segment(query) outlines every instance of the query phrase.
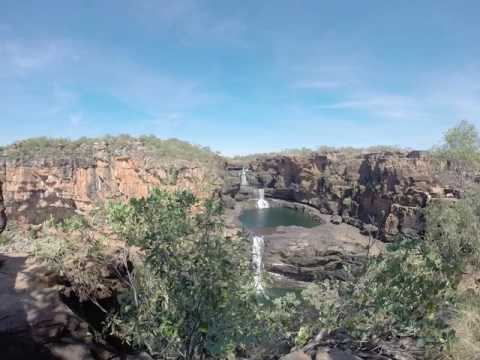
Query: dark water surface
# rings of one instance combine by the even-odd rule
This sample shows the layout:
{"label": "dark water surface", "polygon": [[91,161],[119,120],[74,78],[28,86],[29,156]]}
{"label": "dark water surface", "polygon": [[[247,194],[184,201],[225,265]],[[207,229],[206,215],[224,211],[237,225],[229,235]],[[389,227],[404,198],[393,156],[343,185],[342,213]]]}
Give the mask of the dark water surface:
{"label": "dark water surface", "polygon": [[279,226],[299,226],[307,228],[311,228],[320,225],[320,222],[301,212],[293,209],[280,207],[278,208],[256,209],[250,209],[243,211],[239,218],[242,225],[251,230],[269,228],[273,228]]}

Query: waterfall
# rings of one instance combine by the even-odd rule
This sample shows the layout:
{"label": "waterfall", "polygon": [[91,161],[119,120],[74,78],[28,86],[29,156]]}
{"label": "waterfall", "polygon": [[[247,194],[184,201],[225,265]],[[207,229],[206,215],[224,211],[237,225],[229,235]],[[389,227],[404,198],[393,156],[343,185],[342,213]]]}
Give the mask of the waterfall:
{"label": "waterfall", "polygon": [[258,195],[257,208],[260,209],[264,209],[269,208],[269,204],[267,200],[265,200],[265,190],[263,189],[258,189]]}
{"label": "waterfall", "polygon": [[248,181],[246,175],[246,171],[245,167],[242,168],[241,179],[241,186],[248,186]]}
{"label": "waterfall", "polygon": [[256,290],[260,293],[264,291],[262,283],[262,274],[263,260],[264,240],[263,236],[253,236],[252,255],[252,259],[255,269],[254,282]]}

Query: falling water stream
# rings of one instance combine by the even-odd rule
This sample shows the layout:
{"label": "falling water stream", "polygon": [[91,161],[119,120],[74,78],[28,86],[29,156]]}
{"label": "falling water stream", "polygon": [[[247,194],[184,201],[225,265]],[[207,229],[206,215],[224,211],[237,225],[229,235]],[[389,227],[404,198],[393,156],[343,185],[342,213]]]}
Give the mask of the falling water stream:
{"label": "falling water stream", "polygon": [[264,289],[262,283],[262,276],[263,260],[264,240],[264,236],[253,235],[252,256],[252,260],[255,267],[254,284],[256,289],[258,293],[263,293]]}
{"label": "falling water stream", "polygon": [[269,204],[267,200],[265,200],[265,190],[263,189],[258,189],[258,193],[257,208],[260,209],[266,209],[270,207]]}

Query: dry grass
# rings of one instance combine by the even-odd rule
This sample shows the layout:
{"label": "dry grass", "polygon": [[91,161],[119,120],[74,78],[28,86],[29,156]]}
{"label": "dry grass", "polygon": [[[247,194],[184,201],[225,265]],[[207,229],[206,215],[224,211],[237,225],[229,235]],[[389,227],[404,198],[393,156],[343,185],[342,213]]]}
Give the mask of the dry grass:
{"label": "dry grass", "polygon": [[443,355],[443,360],[480,360],[480,297],[476,294],[472,294],[466,298],[460,307],[456,316],[451,325],[456,334],[456,338]]}

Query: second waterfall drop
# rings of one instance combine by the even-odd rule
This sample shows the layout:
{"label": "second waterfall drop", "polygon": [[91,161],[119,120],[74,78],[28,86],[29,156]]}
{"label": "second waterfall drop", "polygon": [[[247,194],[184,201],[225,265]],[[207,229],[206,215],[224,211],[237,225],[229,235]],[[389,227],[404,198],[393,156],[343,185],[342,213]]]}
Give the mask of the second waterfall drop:
{"label": "second waterfall drop", "polygon": [[265,190],[263,189],[258,189],[258,195],[257,208],[260,209],[264,209],[269,208],[269,204],[267,200],[265,200]]}
{"label": "second waterfall drop", "polygon": [[263,293],[264,289],[262,283],[262,274],[263,260],[264,240],[263,236],[254,235],[253,238],[252,255],[252,259],[255,269],[254,282],[255,288],[258,293]]}

